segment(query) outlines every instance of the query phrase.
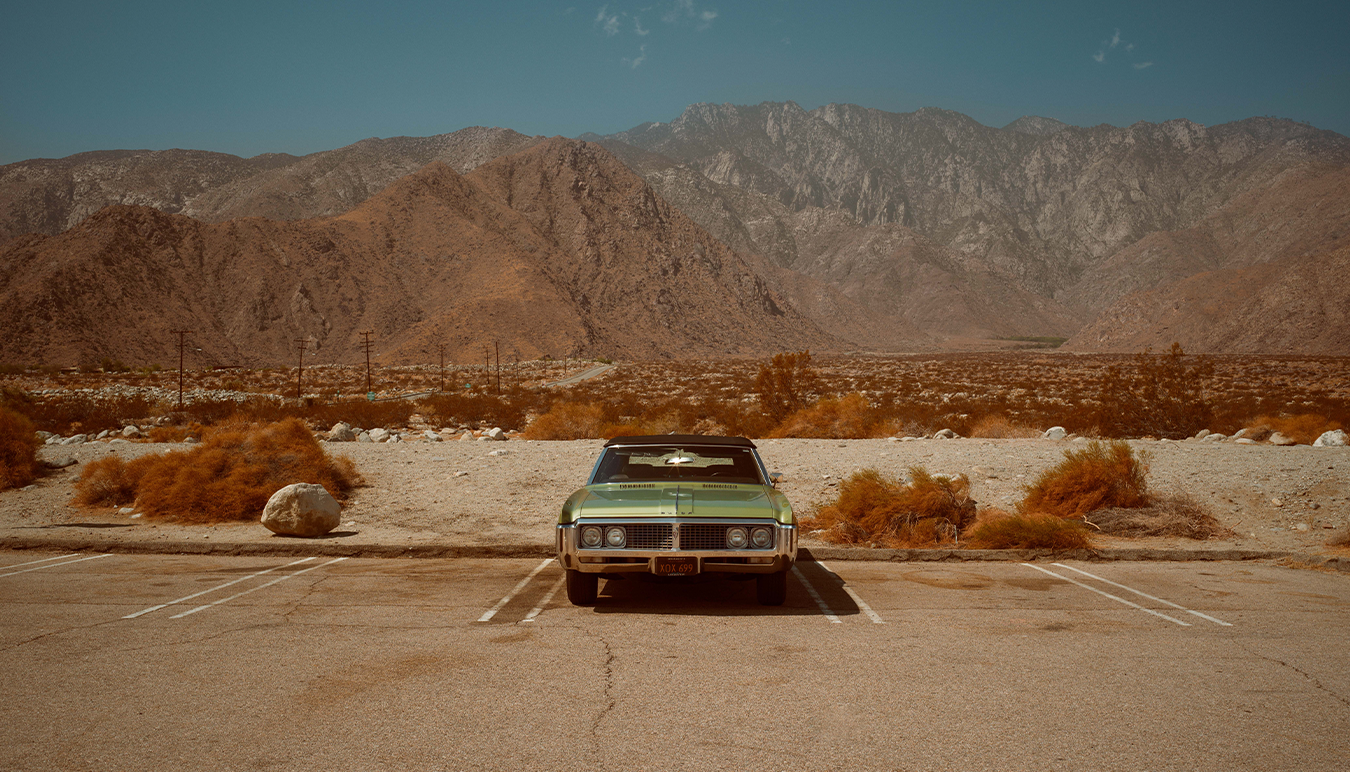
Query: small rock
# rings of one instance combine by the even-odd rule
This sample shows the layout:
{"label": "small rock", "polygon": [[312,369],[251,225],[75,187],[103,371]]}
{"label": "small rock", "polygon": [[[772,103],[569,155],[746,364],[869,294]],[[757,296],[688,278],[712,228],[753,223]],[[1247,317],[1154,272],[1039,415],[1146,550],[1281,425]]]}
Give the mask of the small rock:
{"label": "small rock", "polygon": [[43,461],[44,466],[49,469],[63,469],[74,465],[78,463],[74,457],[65,456]]}
{"label": "small rock", "polygon": [[337,526],[340,520],[340,505],[322,485],[298,483],[280,488],[267,502],[261,520],[262,524],[270,530],[278,534],[313,538],[327,533]]}
{"label": "small rock", "polygon": [[430,430],[423,431],[423,437],[427,440],[433,442],[438,442],[442,441],[442,437],[434,431]]}
{"label": "small rock", "polygon": [[1347,446],[1347,434],[1344,430],[1338,429],[1323,433],[1314,441],[1313,445],[1319,447],[1342,447]]}
{"label": "small rock", "polygon": [[59,438],[59,436],[51,432],[43,431],[37,431],[36,434],[37,438],[44,444],[53,438]]}
{"label": "small rock", "polygon": [[1258,443],[1254,440],[1248,438],[1242,437],[1234,441],[1238,444],[1249,445],[1254,445]]}
{"label": "small rock", "polygon": [[498,449],[490,452],[486,455],[493,457],[498,457],[508,455],[511,451],[504,449]]}
{"label": "small rock", "polygon": [[118,514],[123,515],[132,515],[136,510],[132,507],[123,507],[118,510]]}
{"label": "small rock", "polygon": [[941,429],[932,436],[936,439],[955,439],[960,437],[955,432],[949,429]]}
{"label": "small rock", "polygon": [[494,427],[486,432],[485,435],[490,439],[496,441],[503,441],[507,439],[506,433],[500,427]]}
{"label": "small rock", "polygon": [[392,434],[387,430],[381,427],[376,427],[378,428],[371,429],[368,433],[372,442],[385,442],[389,440]]}
{"label": "small rock", "polygon": [[1227,439],[1226,435],[1215,433],[1209,433],[1200,439],[1205,442],[1218,442]]}
{"label": "small rock", "polygon": [[373,439],[371,437],[370,432],[364,431],[357,436],[356,442],[369,443],[373,442]]}
{"label": "small rock", "polygon": [[1289,446],[1298,445],[1297,441],[1279,432],[1273,432],[1267,440],[1273,445],[1280,446]]}
{"label": "small rock", "polygon": [[114,438],[109,441],[110,444],[130,444],[130,440],[123,438]]}
{"label": "small rock", "polygon": [[109,436],[110,432],[109,430],[103,430],[96,435],[95,439],[100,440],[104,439]]}
{"label": "small rock", "polygon": [[475,438],[472,432],[466,430],[459,436],[459,441],[473,441]]}
{"label": "small rock", "polygon": [[141,431],[136,425],[127,425],[122,428],[121,432],[122,436],[129,439],[132,438],[137,438],[143,435]]}
{"label": "small rock", "polygon": [[1199,440],[1203,440],[1212,433],[1207,429],[1203,429],[1196,433],[1195,438]]}
{"label": "small rock", "polygon": [[1309,525],[1306,523],[1299,523],[1294,526],[1295,531],[1306,532],[1309,530]]}
{"label": "small rock", "polygon": [[468,476],[469,472],[461,470],[455,472],[454,475],[455,477],[459,477]]}
{"label": "small rock", "polygon": [[72,445],[83,444],[87,442],[88,438],[86,434],[77,434],[68,438],[61,440],[59,444],[64,445]]}
{"label": "small rock", "polygon": [[200,441],[196,438],[191,436],[187,436],[183,441],[184,444],[196,444]]}
{"label": "small rock", "polygon": [[1043,436],[1045,439],[1056,440],[1062,440],[1066,438],[1068,434],[1067,430],[1061,426],[1054,426],[1045,431]]}
{"label": "small rock", "polygon": [[1283,502],[1280,498],[1276,498],[1271,501],[1272,506],[1279,508],[1283,506]]}

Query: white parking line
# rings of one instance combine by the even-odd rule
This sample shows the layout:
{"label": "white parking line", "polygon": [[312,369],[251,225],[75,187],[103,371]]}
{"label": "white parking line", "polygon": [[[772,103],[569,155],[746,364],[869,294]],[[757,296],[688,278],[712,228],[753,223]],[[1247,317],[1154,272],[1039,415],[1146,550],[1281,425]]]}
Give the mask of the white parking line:
{"label": "white parking line", "polygon": [[24,566],[34,565],[34,564],[74,557],[78,557],[80,553],[73,553],[71,554],[52,557],[1,567],[0,570],[7,570],[13,568],[18,568]]}
{"label": "white parking line", "polygon": [[566,577],[564,576],[558,580],[535,608],[530,611],[521,622],[532,622],[552,600],[558,592],[564,585]]}
{"label": "white parking line", "polygon": [[1126,605],[1167,620],[1181,626],[1191,626],[1189,623],[1144,607],[1127,600],[1095,588],[1073,579],[1050,571],[1044,568],[1028,563],[1023,563],[1022,565],[1042,572]]}
{"label": "white parking line", "polygon": [[806,578],[795,564],[792,568],[792,572],[805,587],[810,595],[818,605],[824,615],[831,623],[840,624],[841,620],[830,609],[816,590]]}
{"label": "white parking line", "polygon": [[314,560],[314,557],[308,557],[280,566],[275,566],[235,580],[162,604],[157,605],[125,616],[121,619],[133,619],[176,604],[234,585],[279,569]]}
{"label": "white parking line", "polygon": [[827,566],[822,561],[816,561],[819,566],[836,577],[840,582],[843,589],[854,601],[859,608],[876,624],[885,624],[884,620],[846,583],[844,579]]}
{"label": "white parking line", "polygon": [[[38,566],[8,573],[0,574],[0,578],[2,578],[49,568],[65,566],[80,562],[112,556],[108,554],[102,554],[76,559],[61,563],[50,563],[47,565]],[[34,563],[41,562],[45,562],[58,559],[56,558],[50,558],[45,561],[33,561]],[[62,557],[74,557],[72,555]],[[29,564],[20,564],[23,565],[31,565]]]}
{"label": "white parking line", "polygon": [[296,571],[291,574],[277,578],[263,584],[235,594],[169,617],[173,619],[178,619],[214,606],[222,604],[259,590],[272,586],[283,581],[314,570],[346,560],[346,557],[339,557],[328,562]]}
{"label": "white parking line", "polygon": [[499,611],[527,586],[529,582],[554,560],[554,558],[546,558],[522,580],[504,597],[491,609],[481,616],[477,621],[481,623],[490,621],[493,617]]}
{"label": "white parking line", "polygon": [[1231,624],[1200,612],[1192,610],[1178,604],[1148,594],[1127,586],[1062,563],[1054,563],[1054,565],[1085,575],[1099,581],[1128,591],[1140,596],[1169,606],[1223,626],[1232,626]]}

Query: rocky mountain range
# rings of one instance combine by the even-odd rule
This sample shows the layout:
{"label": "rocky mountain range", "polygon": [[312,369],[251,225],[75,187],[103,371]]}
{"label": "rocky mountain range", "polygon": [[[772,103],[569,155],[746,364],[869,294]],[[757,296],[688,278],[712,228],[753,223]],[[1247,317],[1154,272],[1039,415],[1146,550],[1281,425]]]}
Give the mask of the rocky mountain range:
{"label": "rocky mountain range", "polygon": [[[89,216],[110,204],[144,206],[190,218],[164,221],[198,239],[235,239],[237,256],[211,240],[216,269],[241,281],[280,270],[246,234],[341,231],[332,257],[306,253],[317,268],[366,275],[336,318],[353,314],[381,328],[391,355],[409,356],[452,326],[464,340],[487,333],[456,305],[473,293],[439,289],[460,268],[409,274],[408,255],[464,254],[463,281],[481,281],[490,308],[511,308],[511,285],[467,267],[500,246],[462,247],[467,232],[410,204],[400,228],[376,228],[373,210],[388,213],[394,195],[428,175],[460,174],[478,201],[494,201],[491,231],[521,251],[519,283],[557,302],[545,336],[524,321],[512,341],[521,352],[675,356],[778,351],[797,346],[899,350],[999,345],[997,338],[1064,336],[1071,351],[1133,351],[1180,341],[1189,351],[1350,354],[1344,250],[1350,243],[1350,139],[1300,123],[1266,117],[1207,127],[1184,121],[1081,128],[1030,115],[997,129],[944,109],[894,114],[847,104],[808,110],[790,102],[746,106],[694,104],[676,119],[578,143],[479,127],[430,138],[373,139],[301,158],[273,155],[245,159],[196,151],[112,151],[0,166],[0,301],[23,309],[34,266],[50,264],[47,281],[57,281],[80,248],[98,253],[105,268],[121,259],[90,241],[114,216],[160,222],[149,212],[120,209]],[[432,297],[411,311],[391,305],[372,318],[377,272],[395,295]],[[257,348],[257,356],[284,359],[286,336],[317,333],[282,314],[275,340]],[[222,356],[250,356],[247,335],[224,324]],[[696,263],[716,289],[709,297],[682,283]],[[331,290],[318,272],[302,283],[312,299]],[[653,320],[671,314],[684,321],[674,338]],[[258,307],[275,309],[298,301],[277,296]],[[361,236],[340,230],[369,217]],[[351,332],[329,321],[345,347]],[[751,319],[762,328],[726,332]],[[511,239],[533,233],[529,248]],[[73,356],[78,345],[49,348]]]}
{"label": "rocky mountain range", "polygon": [[756,353],[777,348],[826,348],[840,345],[774,293],[744,260],[657,196],[648,185],[596,144],[555,138],[485,164],[464,176],[442,162],[432,162],[339,216],[288,221],[250,217],[210,223],[144,206],[110,205],[57,236],[31,235],[12,240],[0,251],[0,325],[9,333],[0,340],[0,361],[95,361],[107,355],[131,362],[165,361],[174,329],[190,329],[198,362],[214,365],[291,363],[303,339],[312,362],[358,362],[361,331],[371,331],[381,361],[429,363],[443,343],[452,361],[480,361],[484,345],[499,341],[507,357],[590,354],[640,359]]}

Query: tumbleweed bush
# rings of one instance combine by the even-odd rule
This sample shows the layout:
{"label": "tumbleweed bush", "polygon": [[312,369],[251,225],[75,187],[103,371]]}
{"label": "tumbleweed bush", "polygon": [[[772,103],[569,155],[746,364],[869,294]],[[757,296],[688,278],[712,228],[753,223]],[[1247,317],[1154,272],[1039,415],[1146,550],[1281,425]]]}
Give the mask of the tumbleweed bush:
{"label": "tumbleweed bush", "polygon": [[323,485],[335,498],[345,499],[361,480],[349,458],[328,456],[305,425],[295,418],[280,422],[259,427],[227,424],[208,431],[201,444],[188,451],[143,457],[125,465],[91,465],[76,484],[77,500],[92,503],[113,499],[125,504],[125,487],[134,486],[136,507],[147,515],[187,523],[214,523],[257,519],[270,496],[285,485],[303,482]]}
{"label": "tumbleweed bush", "polygon": [[1016,508],[1023,514],[1040,513],[1069,518],[1080,518],[1088,512],[1110,507],[1135,508],[1147,506],[1150,502],[1146,479],[1149,467],[1147,451],[1136,454],[1128,442],[1117,440],[1107,443],[1094,441],[1082,450],[1065,450],[1065,460],[1041,474],[1033,483],[1025,487],[1026,495]]}
{"label": "tumbleweed bush", "polygon": [[0,406],[0,490],[22,487],[30,483],[36,477],[38,469],[37,450],[39,444],[33,424],[28,419],[14,411]]}
{"label": "tumbleweed bush", "polygon": [[963,475],[954,477],[930,474],[924,467],[911,467],[909,483],[871,468],[860,470],[841,482],[836,500],[820,507],[814,516],[803,521],[803,529],[824,531],[819,535],[828,541],[841,544],[879,544],[891,547],[921,547],[953,542],[964,527],[975,517],[975,503],[969,496],[969,480]]}
{"label": "tumbleweed bush", "polygon": [[1078,549],[1091,547],[1089,528],[1082,520],[1068,519],[1042,513],[1026,513],[1012,514],[992,509],[981,512],[979,519],[967,533],[965,546],[976,549]]}

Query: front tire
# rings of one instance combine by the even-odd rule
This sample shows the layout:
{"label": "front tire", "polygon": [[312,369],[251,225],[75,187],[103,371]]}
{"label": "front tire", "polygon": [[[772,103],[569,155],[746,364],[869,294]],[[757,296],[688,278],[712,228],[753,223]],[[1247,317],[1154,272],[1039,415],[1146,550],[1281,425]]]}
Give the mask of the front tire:
{"label": "front tire", "polygon": [[567,569],[566,574],[566,587],[568,599],[572,604],[580,606],[587,606],[595,604],[598,594],[598,574],[584,573],[574,569]]}
{"label": "front tire", "polygon": [[787,570],[773,573],[757,575],[757,598],[760,605],[775,606],[781,605],[785,602],[787,588]]}

